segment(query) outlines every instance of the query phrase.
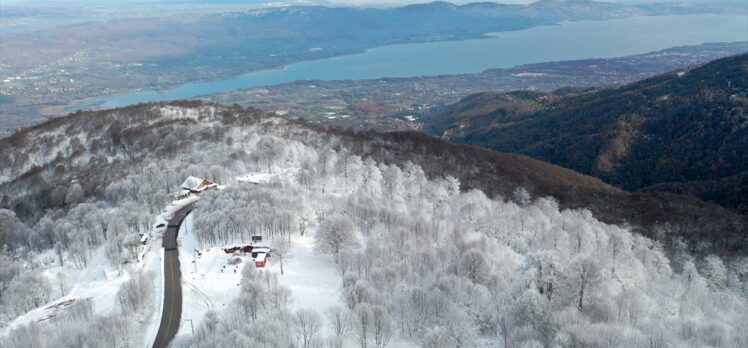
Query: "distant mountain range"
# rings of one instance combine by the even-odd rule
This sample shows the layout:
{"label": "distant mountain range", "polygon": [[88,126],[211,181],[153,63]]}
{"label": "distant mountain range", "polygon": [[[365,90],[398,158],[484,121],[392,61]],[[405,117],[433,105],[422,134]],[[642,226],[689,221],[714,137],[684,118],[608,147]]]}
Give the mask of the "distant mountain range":
{"label": "distant mountain range", "polygon": [[532,92],[484,93],[468,96],[427,121],[429,131],[451,141],[478,145],[501,151],[523,154],[592,175],[627,190],[660,191],[689,194],[748,214],[748,73],[748,53],[717,60],[696,68],[675,71],[621,87],[583,90],[561,90],[551,93]]}

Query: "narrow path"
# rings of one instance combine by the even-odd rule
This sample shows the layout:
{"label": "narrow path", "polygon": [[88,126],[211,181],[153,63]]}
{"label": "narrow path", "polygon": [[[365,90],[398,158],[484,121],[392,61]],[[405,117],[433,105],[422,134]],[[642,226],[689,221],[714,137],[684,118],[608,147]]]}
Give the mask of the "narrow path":
{"label": "narrow path", "polygon": [[178,256],[177,237],[179,229],[187,214],[192,210],[194,203],[190,203],[175,213],[173,217],[169,220],[168,225],[163,237],[162,245],[164,249],[164,300],[162,316],[158,332],[152,348],[166,348],[174,338],[178,330],[180,323],[182,307],[182,293],[180,264]]}

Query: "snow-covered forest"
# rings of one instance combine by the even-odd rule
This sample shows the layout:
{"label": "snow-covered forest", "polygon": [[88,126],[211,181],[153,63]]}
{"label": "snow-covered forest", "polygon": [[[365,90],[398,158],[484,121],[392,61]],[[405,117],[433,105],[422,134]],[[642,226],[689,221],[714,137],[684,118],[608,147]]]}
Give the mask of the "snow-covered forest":
{"label": "snow-covered forest", "polygon": [[[293,293],[279,282],[283,275],[243,267],[240,295],[225,310],[209,311],[195,328],[195,335],[174,341],[176,347],[380,347],[404,344],[429,347],[504,347],[748,347],[748,262],[747,258],[692,255],[685,246],[666,252],[660,243],[632,231],[629,226],[604,224],[586,209],[564,210],[553,198],[533,196],[521,186],[505,197],[462,188],[459,180],[450,176],[428,176],[417,163],[387,164],[356,155],[334,134],[275,118],[232,119],[230,111],[207,107],[154,106],[150,112],[132,117],[132,137],[138,136],[137,126],[169,123],[169,133],[134,139],[112,139],[108,129],[69,138],[70,130],[40,131],[35,136],[48,144],[35,146],[2,172],[5,194],[35,189],[21,174],[56,157],[71,158],[69,164],[45,169],[46,178],[58,176],[76,180],[51,189],[46,201],[26,202],[27,210],[0,210],[0,293],[3,327],[27,312],[64,297],[68,287],[63,277],[74,277],[105,255],[112,268],[131,274],[111,296],[118,305],[102,312],[88,301],[79,301],[64,310],[54,321],[13,325],[0,339],[2,347],[132,347],[155,305],[147,271],[137,267],[138,233],[150,231],[154,219],[170,201],[181,180],[192,174],[226,185],[225,189],[206,192],[194,208],[195,234],[204,246],[224,246],[249,240],[251,235],[262,235],[274,245],[313,234],[317,253],[336,265],[342,285],[340,307],[291,310],[287,304]],[[273,174],[269,183],[258,185],[236,183],[235,177],[255,171]],[[75,175],[92,165],[108,169],[110,174]],[[293,242],[286,255],[293,259]]]}
{"label": "snow-covered forest", "polygon": [[[343,341],[347,345],[383,347],[396,336],[430,347],[467,347],[486,340],[506,346],[593,346],[597,347],[744,346],[748,337],[742,333],[748,312],[743,283],[718,257],[708,257],[699,271],[689,255],[678,255],[682,270],[675,271],[657,243],[617,226],[606,225],[595,220],[587,211],[560,211],[554,199],[530,200],[524,189],[518,187],[514,201],[502,198],[490,199],[478,191],[460,192],[458,180],[448,177],[430,181],[416,165],[388,166],[330,150],[334,146],[314,148],[279,138],[257,136],[257,147],[273,144],[280,149],[270,167],[296,174],[264,186],[243,186],[209,194],[195,208],[197,235],[206,245],[226,245],[248,239],[253,233],[279,239],[304,233],[315,233],[319,253],[327,253],[337,264],[344,287],[344,314],[351,324]],[[298,315],[273,305],[274,287],[242,292],[233,310],[202,325],[196,338],[183,346],[231,346],[247,342],[275,345],[279,332],[304,330],[291,319]],[[343,337],[315,337],[313,344],[340,342]],[[252,313],[252,321],[237,321],[242,314]]]}

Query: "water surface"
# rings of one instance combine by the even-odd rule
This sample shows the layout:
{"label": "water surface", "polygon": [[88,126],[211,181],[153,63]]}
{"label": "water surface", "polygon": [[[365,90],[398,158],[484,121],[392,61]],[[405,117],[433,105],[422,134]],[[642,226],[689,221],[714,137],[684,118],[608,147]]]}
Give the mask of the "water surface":
{"label": "water surface", "polygon": [[504,68],[523,64],[576,59],[617,57],[644,53],[682,45],[694,45],[711,42],[748,41],[748,16],[689,15],[644,17],[601,21],[566,22],[560,25],[537,27],[525,30],[495,33],[484,39],[444,42],[406,44],[378,47],[361,53],[320,60],[296,63],[280,69],[251,72],[231,78],[184,84],[165,91],[148,91],[96,98],[75,109],[96,106],[108,108],[147,102],[190,98],[247,88],[285,83],[300,80],[336,80],[426,76],[469,73],[476,73],[492,68]]}

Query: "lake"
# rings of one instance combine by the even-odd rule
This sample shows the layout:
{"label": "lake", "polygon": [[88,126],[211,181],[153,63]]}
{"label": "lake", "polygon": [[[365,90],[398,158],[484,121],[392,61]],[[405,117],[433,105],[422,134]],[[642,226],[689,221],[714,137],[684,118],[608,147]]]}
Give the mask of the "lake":
{"label": "lake", "polygon": [[600,21],[567,22],[559,25],[538,27],[525,30],[494,33],[487,39],[394,45],[374,48],[361,53],[320,60],[295,63],[281,69],[266,70],[247,73],[232,78],[184,84],[168,90],[139,92],[91,99],[88,103],[71,109],[83,109],[95,106],[109,108],[147,102],[190,98],[247,88],[285,83],[300,80],[330,80],[369,79],[387,77],[405,77],[476,73],[492,68],[505,68],[523,64],[576,59],[617,57],[644,53],[682,45],[693,45],[711,42],[748,41],[748,16],[690,15],[645,17]]}

